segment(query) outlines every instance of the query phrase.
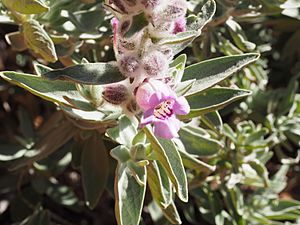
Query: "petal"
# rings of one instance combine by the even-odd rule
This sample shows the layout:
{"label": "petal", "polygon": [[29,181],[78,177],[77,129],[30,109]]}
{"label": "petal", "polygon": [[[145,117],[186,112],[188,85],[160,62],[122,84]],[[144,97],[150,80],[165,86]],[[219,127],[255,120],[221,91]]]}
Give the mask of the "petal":
{"label": "petal", "polygon": [[185,97],[182,96],[176,99],[174,104],[173,107],[173,111],[175,114],[184,115],[188,114],[190,111],[190,107],[188,102]]}
{"label": "petal", "polygon": [[152,108],[154,108],[164,100],[161,92],[157,92],[155,93],[150,97],[149,102],[149,106]]}
{"label": "petal", "polygon": [[165,120],[158,120],[155,122],[154,123],[154,134],[159,137],[161,137],[167,139],[171,139],[175,137],[178,137],[178,132],[180,128],[180,121],[174,117],[173,116]]}
{"label": "petal", "polygon": [[140,125],[143,126],[148,125],[146,124],[154,123],[156,120],[155,116],[153,115],[154,109],[150,109],[146,111],[141,119]]}

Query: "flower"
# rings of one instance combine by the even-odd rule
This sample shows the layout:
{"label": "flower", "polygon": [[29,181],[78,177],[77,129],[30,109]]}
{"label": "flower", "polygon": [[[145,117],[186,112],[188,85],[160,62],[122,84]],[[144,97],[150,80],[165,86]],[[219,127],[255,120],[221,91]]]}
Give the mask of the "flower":
{"label": "flower", "polygon": [[187,101],[184,96],[177,97],[175,92],[166,84],[161,81],[157,80],[148,80],[141,85],[137,90],[136,95],[136,99],[137,103],[144,112],[144,114],[141,120],[141,126],[144,126],[148,124],[154,124],[154,133],[156,136],[168,139],[172,139],[174,137],[178,137],[178,132],[180,128],[180,122],[175,115],[185,115],[189,113],[190,109],[189,105]]}

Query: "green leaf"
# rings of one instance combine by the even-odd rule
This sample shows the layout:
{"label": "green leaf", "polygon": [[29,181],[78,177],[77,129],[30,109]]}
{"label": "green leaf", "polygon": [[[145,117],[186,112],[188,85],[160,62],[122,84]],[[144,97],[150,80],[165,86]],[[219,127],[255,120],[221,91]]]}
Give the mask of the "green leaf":
{"label": "green leaf", "polygon": [[115,159],[121,163],[124,163],[130,160],[130,155],[129,151],[131,151],[125,146],[121,145],[119,146],[118,146],[114,148],[110,151],[110,155]]}
{"label": "green leaf", "polygon": [[148,178],[147,181],[153,198],[160,207],[165,208],[171,203],[172,192],[171,191],[171,184],[168,178],[166,181],[168,182],[163,184],[163,180],[161,176],[161,171],[165,172],[159,168],[156,161],[155,160],[148,163],[150,164],[147,167]]}
{"label": "green leaf", "polygon": [[124,80],[125,78],[120,72],[117,66],[113,63],[86,63],[72,66],[66,68],[53,70],[42,75],[51,80],[61,79],[64,80],[68,80],[83,84],[96,85],[101,85],[118,82]]}
{"label": "green leaf", "polygon": [[131,37],[142,30],[143,28],[147,26],[149,22],[144,12],[141,13],[137,15],[133,16],[129,30],[124,34],[125,38],[129,38]]}
{"label": "green leaf", "polygon": [[263,213],[264,216],[269,219],[276,220],[294,220],[299,218],[300,212],[300,202],[295,200],[280,200],[277,204],[271,205],[267,207],[266,208]]}
{"label": "green leaf", "polygon": [[188,41],[192,41],[198,34],[198,32],[194,31],[187,31],[185,32],[181,32],[177,34],[174,36],[167,37],[160,40],[157,44],[162,45],[175,45]]}
{"label": "green leaf", "polygon": [[205,136],[199,132],[197,127],[185,126],[184,128],[183,126],[179,132],[180,138],[185,147],[186,152],[192,155],[203,157],[216,155],[222,147],[221,143],[217,141]]}
{"label": "green leaf", "polygon": [[73,12],[69,12],[69,17],[71,22],[74,23],[74,24],[78,30],[78,31],[89,32],[93,31],[97,31],[97,28],[103,23],[105,16],[104,10],[94,10],[88,11],[84,10],[86,11],[80,11],[72,13]]}
{"label": "green leaf", "polygon": [[200,92],[196,94],[189,96],[186,98],[190,106],[190,112],[188,115],[180,116],[180,118],[193,118],[211,112],[221,109],[233,102],[239,100],[248,96],[253,92],[246,90],[241,89],[221,88],[212,88],[204,92]]}
{"label": "green leaf", "polygon": [[176,55],[176,54],[180,52],[188,46],[196,37],[200,35],[201,34],[197,31],[188,31],[184,32],[181,32],[173,36],[166,38],[164,38],[157,42],[158,45],[163,46],[167,46],[167,47],[172,49],[172,54]]}
{"label": "green leaf", "polygon": [[180,67],[185,66],[187,60],[187,56],[186,54],[182,54],[180,55],[170,63],[170,67],[178,67],[178,66]]}
{"label": "green leaf", "polygon": [[[142,185],[138,184],[131,171],[127,166],[127,164],[119,163],[116,170],[115,183],[115,210],[116,218],[118,222],[118,225],[138,225],[140,221],[143,205],[144,199],[145,197],[146,185]],[[145,176],[143,182],[146,183],[146,174],[147,172],[145,167],[142,167],[144,171]]]}
{"label": "green leaf", "polygon": [[29,48],[33,50],[35,52],[39,54],[46,60],[50,62],[54,62],[57,61],[57,56],[55,50],[54,44],[52,40],[44,29],[39,23],[38,21],[31,19],[22,24],[25,41]]}
{"label": "green leaf", "polygon": [[207,125],[210,129],[215,130],[222,130],[223,128],[223,124],[222,119],[218,111],[214,111],[212,112],[211,112],[201,116],[201,120],[205,123],[206,127]]}
{"label": "green leaf", "polygon": [[187,24],[187,30],[193,30],[191,31],[200,30],[212,19],[216,11],[216,4],[214,0],[208,0],[203,6],[201,9],[201,12],[196,16],[194,16],[188,17]]}
{"label": "green leaf", "polygon": [[187,202],[188,200],[187,177],[183,165],[182,160],[173,142],[169,140],[159,138],[157,139],[153,134],[151,130],[147,127],[145,127],[144,130],[150,143],[151,143],[155,155],[166,171],[171,181],[175,187],[177,195],[182,201]]}
{"label": "green leaf", "polygon": [[38,76],[27,74],[15,72],[6,71],[0,73],[0,76],[6,80],[21,87],[42,98],[46,100],[54,102],[63,105],[73,106],[65,99],[65,96],[71,99],[79,101],[88,103],[88,101],[80,95],[76,88],[74,84],[66,81],[50,81]]}
{"label": "green leaf", "polygon": [[92,209],[96,207],[99,200],[105,188],[108,177],[109,171],[109,164],[107,151],[101,138],[97,135],[93,135],[90,139],[86,141],[82,154],[81,165],[82,177],[83,187],[85,195],[85,199],[88,206]]}
{"label": "green leaf", "polygon": [[39,0],[3,0],[3,3],[7,6],[12,10],[16,11],[23,14],[37,14],[41,13],[46,12],[50,9],[49,8],[43,1]]}
{"label": "green leaf", "polygon": [[38,62],[33,62],[34,69],[37,75],[40,76],[43,74],[48,72],[52,70],[53,69],[42,64],[36,63]]}
{"label": "green leaf", "polygon": [[182,81],[191,80],[196,79],[196,81],[191,89],[188,91],[187,96],[192,95],[198,93],[215,85],[227,78],[231,75],[239,70],[246,65],[257,60],[260,54],[251,53],[247,54],[221,57],[214,59],[208,60],[198,63],[192,65],[186,68],[183,77]]}
{"label": "green leaf", "polygon": [[119,118],[119,122],[118,126],[111,128],[107,130],[107,135],[111,138],[118,143],[126,146],[130,148],[132,145],[132,141],[136,135],[137,133],[137,124],[135,124],[135,122],[131,120],[126,116],[122,116]]}
{"label": "green leaf", "polygon": [[257,160],[251,160],[253,161],[249,161],[249,164],[256,172],[263,181],[266,188],[269,184],[269,181],[267,168],[259,161]]}
{"label": "green leaf", "polygon": [[[94,129],[98,128],[103,127],[103,123],[107,123],[111,122],[116,119],[121,115],[120,111],[113,112],[109,115],[101,111],[85,111],[78,109],[64,106],[60,106],[61,109],[67,114],[71,117],[75,119],[75,120],[78,125],[82,124],[83,128],[85,126],[84,124],[90,123],[90,125],[94,124]],[[99,122],[103,122],[100,125]],[[87,128],[89,127],[88,125]]]}
{"label": "green leaf", "polygon": [[196,158],[194,155],[190,154],[182,149],[179,148],[178,150],[182,159],[183,163],[186,168],[193,169],[200,172],[210,173],[214,171],[215,171],[216,167],[214,166],[212,166]]}
{"label": "green leaf", "polygon": [[162,209],[162,211],[165,217],[173,224],[182,224],[182,222],[179,214],[175,205],[174,201],[173,201],[164,209]]}
{"label": "green leaf", "polygon": [[226,24],[229,30],[230,34],[234,41],[237,46],[242,50],[246,52],[249,51],[253,51],[256,47],[257,46],[253,43],[248,41],[245,34],[244,33],[241,26],[235,21],[231,19],[230,19],[226,21]]}

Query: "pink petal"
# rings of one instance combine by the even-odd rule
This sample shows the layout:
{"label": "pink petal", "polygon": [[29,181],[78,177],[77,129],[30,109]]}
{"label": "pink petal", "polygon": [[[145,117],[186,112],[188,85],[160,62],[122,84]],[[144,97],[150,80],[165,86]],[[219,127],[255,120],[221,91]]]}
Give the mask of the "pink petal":
{"label": "pink petal", "polygon": [[179,19],[175,21],[175,25],[174,27],[173,34],[175,34],[186,31],[186,21],[185,17],[183,17],[179,18]]}
{"label": "pink petal", "polygon": [[171,90],[169,86],[161,81],[153,79],[149,79],[149,80],[140,85],[136,93],[136,100],[141,109],[145,111],[149,109],[154,107],[162,101],[167,97],[171,95],[173,95]]}
{"label": "pink petal", "polygon": [[152,115],[148,117],[143,118],[145,117],[142,117],[140,124],[141,127],[145,126],[145,125],[154,123],[156,120],[155,116],[153,115]]}
{"label": "pink petal", "polygon": [[152,107],[150,108],[154,108],[164,100],[164,99],[161,92],[157,92],[155,93],[151,96],[149,100],[149,105]]}
{"label": "pink petal", "polygon": [[163,120],[157,120],[154,124],[154,134],[159,137],[167,139],[171,139],[175,137],[178,137],[178,132],[180,128],[180,122],[175,116],[171,116],[170,118]]}
{"label": "pink petal", "polygon": [[180,97],[175,100],[175,104],[173,106],[173,111],[175,114],[184,115],[188,114],[190,111],[190,107],[188,102],[185,97],[182,96]]}

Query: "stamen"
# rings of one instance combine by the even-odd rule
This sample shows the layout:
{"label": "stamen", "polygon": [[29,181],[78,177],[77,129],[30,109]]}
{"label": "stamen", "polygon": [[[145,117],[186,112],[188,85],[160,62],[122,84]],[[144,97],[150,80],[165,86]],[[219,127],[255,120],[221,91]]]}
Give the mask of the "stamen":
{"label": "stamen", "polygon": [[154,116],[159,119],[164,119],[171,116],[173,114],[173,110],[172,109],[174,104],[174,100],[170,99],[161,103],[154,108]]}

